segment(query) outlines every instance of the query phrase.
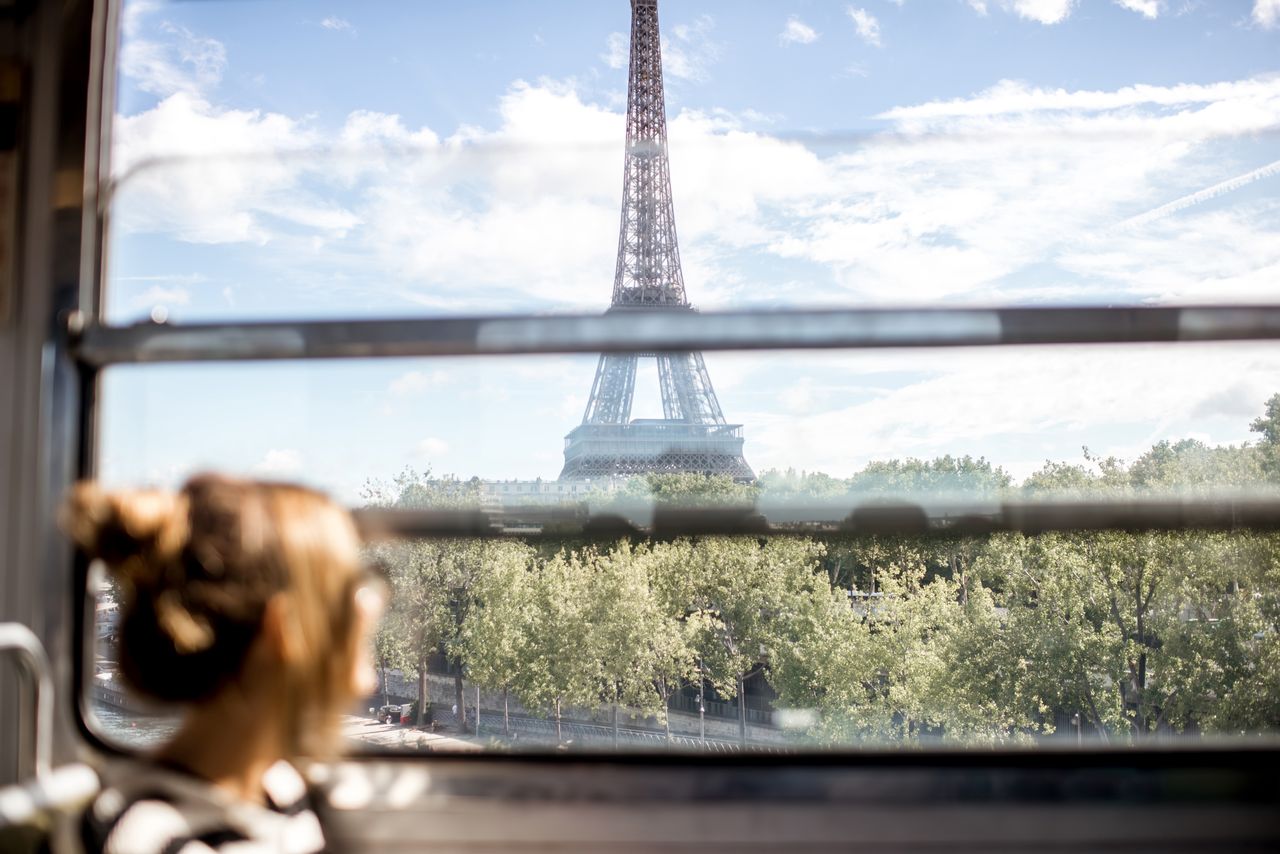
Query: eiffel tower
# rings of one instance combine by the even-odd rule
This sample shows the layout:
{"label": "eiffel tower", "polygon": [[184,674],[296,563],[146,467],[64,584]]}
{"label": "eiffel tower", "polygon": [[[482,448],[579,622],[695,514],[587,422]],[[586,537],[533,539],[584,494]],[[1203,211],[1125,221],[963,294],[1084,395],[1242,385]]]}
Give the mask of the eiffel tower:
{"label": "eiffel tower", "polygon": [[[565,480],[658,473],[695,473],[730,476],[739,481],[754,481],[754,473],[744,459],[742,425],[726,423],[700,352],[685,353],[604,354],[600,359],[583,420],[566,438],[565,463],[560,478]],[[685,313],[694,311],[686,296],[677,243],[667,149],[667,134],[657,0],[631,0],[632,18],[623,200],[618,255],[610,313],[645,312]],[[638,358],[656,358],[664,418],[660,419],[631,419]]]}

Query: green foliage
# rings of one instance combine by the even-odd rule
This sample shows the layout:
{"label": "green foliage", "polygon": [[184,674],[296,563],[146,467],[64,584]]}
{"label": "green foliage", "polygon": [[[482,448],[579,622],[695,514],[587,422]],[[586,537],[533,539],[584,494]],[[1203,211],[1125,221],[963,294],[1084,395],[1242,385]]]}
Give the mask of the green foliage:
{"label": "green foliage", "polygon": [[793,469],[782,471],[774,469],[762,473],[757,482],[761,498],[772,501],[805,504],[817,503],[843,497],[850,491],[847,481],[835,478],[820,472],[797,472]]}
{"label": "green foliage", "polygon": [[[377,652],[386,663],[418,677],[420,693],[426,694],[425,672],[431,655],[439,651],[455,652],[463,647],[465,621],[474,603],[477,591],[491,585],[490,575],[507,573],[513,565],[522,567],[532,551],[521,543],[481,541],[455,538],[402,541],[376,544],[368,548],[369,556],[387,569],[392,587],[392,599],[375,641]],[[428,472],[419,473],[407,468],[389,484],[371,483],[365,487],[367,506],[398,509],[443,508],[473,505],[478,497],[478,482],[461,482],[454,478],[433,479]]]}
{"label": "green foliage", "polygon": [[1129,475],[1134,488],[1139,490],[1185,494],[1203,491],[1220,491],[1226,488],[1237,489],[1260,485],[1265,481],[1262,456],[1258,448],[1247,446],[1234,446],[1212,447],[1194,439],[1187,439],[1174,443],[1163,441],[1156,444],[1130,466]]}
{"label": "green foliage", "polygon": [[722,506],[751,506],[757,498],[758,488],[754,485],[737,482],[727,475],[705,475],[694,473],[652,474],[630,479],[623,488],[605,497],[605,501],[630,502],[640,501],[680,507]]}
{"label": "green foliage", "polygon": [[1280,478],[1280,394],[1275,394],[1265,403],[1265,413],[1251,423],[1250,430],[1262,436],[1258,447],[1264,468],[1269,477],[1273,479]]}
{"label": "green foliage", "polygon": [[850,492],[862,494],[903,496],[918,495],[978,495],[997,497],[1005,493],[1012,485],[1012,478],[1002,469],[993,465],[984,458],[954,457],[949,455],[926,461],[912,458],[902,461],[873,462],[849,480]]}
{"label": "green foliage", "polygon": [[[779,708],[812,711],[808,735],[820,743],[950,741],[969,744],[1019,743],[1050,733],[1077,715],[1084,731],[1117,742],[1161,732],[1252,733],[1280,729],[1280,536],[1268,534],[1091,532],[975,537],[857,536],[687,539],[596,548],[569,541],[540,554],[522,543],[443,540],[381,544],[371,549],[389,568],[396,595],[377,644],[382,659],[416,674],[434,650],[447,650],[480,685],[512,692],[531,710],[556,715],[565,707],[624,706],[662,718],[672,691],[702,675],[724,697],[735,697],[745,676],[763,671],[777,693]],[[606,501],[706,506],[776,502],[797,504],[919,494],[1125,499],[1141,494],[1214,495],[1226,488],[1259,488],[1280,473],[1280,399],[1278,394],[1252,428],[1263,437],[1258,445],[1212,447],[1196,440],[1158,443],[1131,464],[1085,453],[1083,463],[1049,462],[1019,485],[986,460],[967,457],[873,463],[847,481],[816,473],[767,471],[754,486],[694,474],[637,478]],[[369,485],[369,504],[387,507],[453,507],[476,502],[479,484],[407,470],[388,484]]]}

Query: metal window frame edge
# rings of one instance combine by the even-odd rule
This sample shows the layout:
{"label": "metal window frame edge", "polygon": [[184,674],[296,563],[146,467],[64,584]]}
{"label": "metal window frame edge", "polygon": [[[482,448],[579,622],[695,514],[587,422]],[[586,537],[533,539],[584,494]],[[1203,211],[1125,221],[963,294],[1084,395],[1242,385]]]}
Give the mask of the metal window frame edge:
{"label": "metal window frame edge", "polygon": [[479,316],[177,324],[147,322],[128,326],[105,325],[77,317],[72,325],[73,353],[87,367],[97,369],[113,365],[216,361],[282,360],[672,352],[1134,344],[1280,340],[1280,305],[1191,305],[1187,306],[808,309],[782,309],[708,312],[641,310],[595,314]]}

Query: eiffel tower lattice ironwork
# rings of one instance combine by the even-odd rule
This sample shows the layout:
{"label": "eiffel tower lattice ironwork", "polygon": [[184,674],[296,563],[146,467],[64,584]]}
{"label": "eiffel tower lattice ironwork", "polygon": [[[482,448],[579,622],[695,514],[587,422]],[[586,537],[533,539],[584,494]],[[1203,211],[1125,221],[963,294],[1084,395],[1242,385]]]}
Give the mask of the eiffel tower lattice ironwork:
{"label": "eiffel tower lattice ironwork", "polygon": [[[755,478],[743,455],[742,425],[726,423],[700,352],[648,354],[602,354],[582,423],[567,436],[562,480],[655,473],[696,473],[726,475],[745,482]],[[618,256],[610,312],[690,312],[679,258],[667,149],[667,132],[657,0],[631,0],[632,12],[624,185]],[[657,359],[663,419],[631,419],[638,359],[651,356]]]}

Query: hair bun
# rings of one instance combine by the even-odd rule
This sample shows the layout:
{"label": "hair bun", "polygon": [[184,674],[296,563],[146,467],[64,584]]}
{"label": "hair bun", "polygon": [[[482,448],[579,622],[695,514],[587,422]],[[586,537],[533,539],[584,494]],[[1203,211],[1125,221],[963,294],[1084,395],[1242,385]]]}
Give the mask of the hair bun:
{"label": "hair bun", "polygon": [[148,490],[109,492],[89,482],[75,485],[64,506],[61,521],[63,527],[77,545],[90,557],[101,559],[118,572],[124,569],[125,564],[154,564],[153,559],[139,562],[130,560],[143,554],[163,560],[177,554],[185,543],[187,536],[186,502],[183,496],[166,491]]}

